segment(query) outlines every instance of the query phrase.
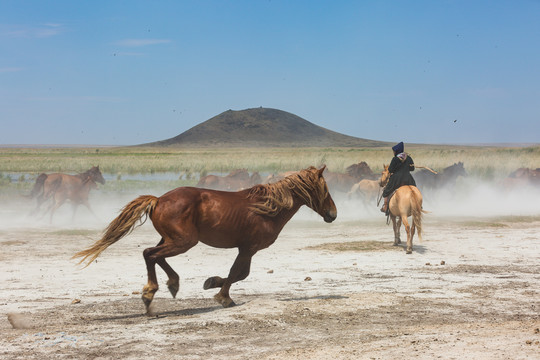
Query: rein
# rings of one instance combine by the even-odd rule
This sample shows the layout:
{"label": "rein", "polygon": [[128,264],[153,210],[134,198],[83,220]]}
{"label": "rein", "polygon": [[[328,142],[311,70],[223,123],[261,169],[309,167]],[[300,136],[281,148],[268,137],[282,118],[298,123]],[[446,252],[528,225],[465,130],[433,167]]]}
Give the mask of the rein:
{"label": "rein", "polygon": [[437,172],[433,170],[428,167],[424,166],[419,166],[415,165],[415,168],[425,169],[433,173],[434,174],[438,174]]}

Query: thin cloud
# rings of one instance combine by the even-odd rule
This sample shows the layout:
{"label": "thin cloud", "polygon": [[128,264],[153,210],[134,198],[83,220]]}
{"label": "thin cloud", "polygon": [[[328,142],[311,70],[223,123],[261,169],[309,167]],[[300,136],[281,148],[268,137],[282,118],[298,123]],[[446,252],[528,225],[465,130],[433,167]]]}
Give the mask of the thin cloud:
{"label": "thin cloud", "polygon": [[17,72],[23,70],[23,68],[19,67],[0,67],[0,73],[10,73]]}
{"label": "thin cloud", "polygon": [[12,26],[4,27],[1,31],[1,35],[11,38],[47,38],[61,34],[63,32],[63,28],[62,24],[54,23],[48,23],[37,26]]}
{"label": "thin cloud", "polygon": [[171,41],[172,40],[164,39],[126,39],[119,41],[117,44],[121,46],[130,47],[141,47],[151,45],[170,43]]}

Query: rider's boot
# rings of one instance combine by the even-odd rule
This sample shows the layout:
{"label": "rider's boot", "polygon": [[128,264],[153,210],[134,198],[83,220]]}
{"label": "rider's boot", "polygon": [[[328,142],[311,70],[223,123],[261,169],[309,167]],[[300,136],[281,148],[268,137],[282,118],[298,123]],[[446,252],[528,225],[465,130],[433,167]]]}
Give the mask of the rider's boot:
{"label": "rider's boot", "polygon": [[380,210],[381,212],[386,213],[388,209],[388,197],[384,197],[384,203],[381,209]]}

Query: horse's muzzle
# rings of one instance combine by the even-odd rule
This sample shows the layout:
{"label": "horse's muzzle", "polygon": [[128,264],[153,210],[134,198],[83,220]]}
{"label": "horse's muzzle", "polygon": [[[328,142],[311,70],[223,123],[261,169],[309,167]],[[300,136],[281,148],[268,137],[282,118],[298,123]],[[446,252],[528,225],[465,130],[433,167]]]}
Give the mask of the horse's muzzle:
{"label": "horse's muzzle", "polygon": [[330,210],[325,213],[323,217],[324,221],[328,223],[332,223],[337,217],[337,211],[335,210]]}

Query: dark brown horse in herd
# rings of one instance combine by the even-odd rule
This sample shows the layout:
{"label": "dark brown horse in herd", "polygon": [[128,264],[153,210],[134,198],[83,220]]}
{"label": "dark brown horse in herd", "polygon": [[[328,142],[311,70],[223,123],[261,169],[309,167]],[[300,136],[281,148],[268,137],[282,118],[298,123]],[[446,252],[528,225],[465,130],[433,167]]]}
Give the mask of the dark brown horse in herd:
{"label": "dark brown horse in herd", "polygon": [[90,212],[93,212],[88,201],[88,196],[91,189],[97,188],[97,183],[105,184],[105,181],[99,168],[95,166],[85,172],[75,175],[71,175],[60,173],[47,174],[43,173],[38,176],[29,197],[37,199],[37,205],[32,214],[37,213],[43,203],[50,199],[52,200],[50,205],[45,213],[50,212],[50,219],[51,223],[55,211],[68,200],[71,200],[74,218],[77,207],[82,204],[88,208]]}
{"label": "dark brown horse in herd", "polygon": [[363,161],[357,164],[353,164],[346,168],[346,173],[342,173],[332,172],[328,170],[325,173],[325,177],[330,188],[332,192],[341,192],[346,193],[350,192],[353,186],[357,183],[363,179],[373,180],[377,178],[377,175],[373,173],[368,164]]}
{"label": "dark brown horse in herd", "polygon": [[143,290],[142,299],[148,311],[158,287],[155,267],[156,263],[165,271],[168,277],[167,285],[174,298],[179,290],[179,276],[167,262],[166,258],[184,253],[200,242],[219,248],[238,248],[238,255],[227,277],[214,276],[207,279],[204,283],[203,289],[220,288],[214,299],[225,307],[233,306],[234,302],[229,295],[229,290],[232,284],[244,279],[249,275],[251,260],[255,253],[273,244],[283,227],[304,204],[316,212],[329,224],[337,218],[337,210],[323,176],[324,166],[320,170],[312,167],[297,172],[273,184],[259,185],[236,192],[222,191],[192,187],[180,187],[159,197],[149,195],[141,196],[126,205],[116,219],[109,224],[102,238],[89,248],[79,252],[73,256],[90,265],[106,248],[115,243],[132,231],[138,221],[145,215],[150,218],[161,239],[155,247],[145,249],[143,253],[148,273],[148,281]]}
{"label": "dark brown horse in herd", "polygon": [[451,188],[455,185],[457,180],[460,176],[464,177],[468,176],[464,166],[463,162],[459,162],[445,168],[441,171],[437,173],[432,171],[427,170],[423,170],[415,172],[414,177],[418,186],[422,190],[436,190],[445,187]]}
{"label": "dark brown horse in herd", "polygon": [[237,169],[225,176],[209,175],[200,178],[200,179],[196,186],[198,187],[217,190],[236,191],[251,187],[261,183],[262,181],[261,177],[258,172],[253,172],[251,177],[246,169]]}
{"label": "dark brown horse in herd", "polygon": [[527,168],[518,168],[518,169],[509,174],[507,178],[502,181],[502,185],[505,189],[510,190],[517,189],[529,186],[540,186],[540,168],[533,169]]}

